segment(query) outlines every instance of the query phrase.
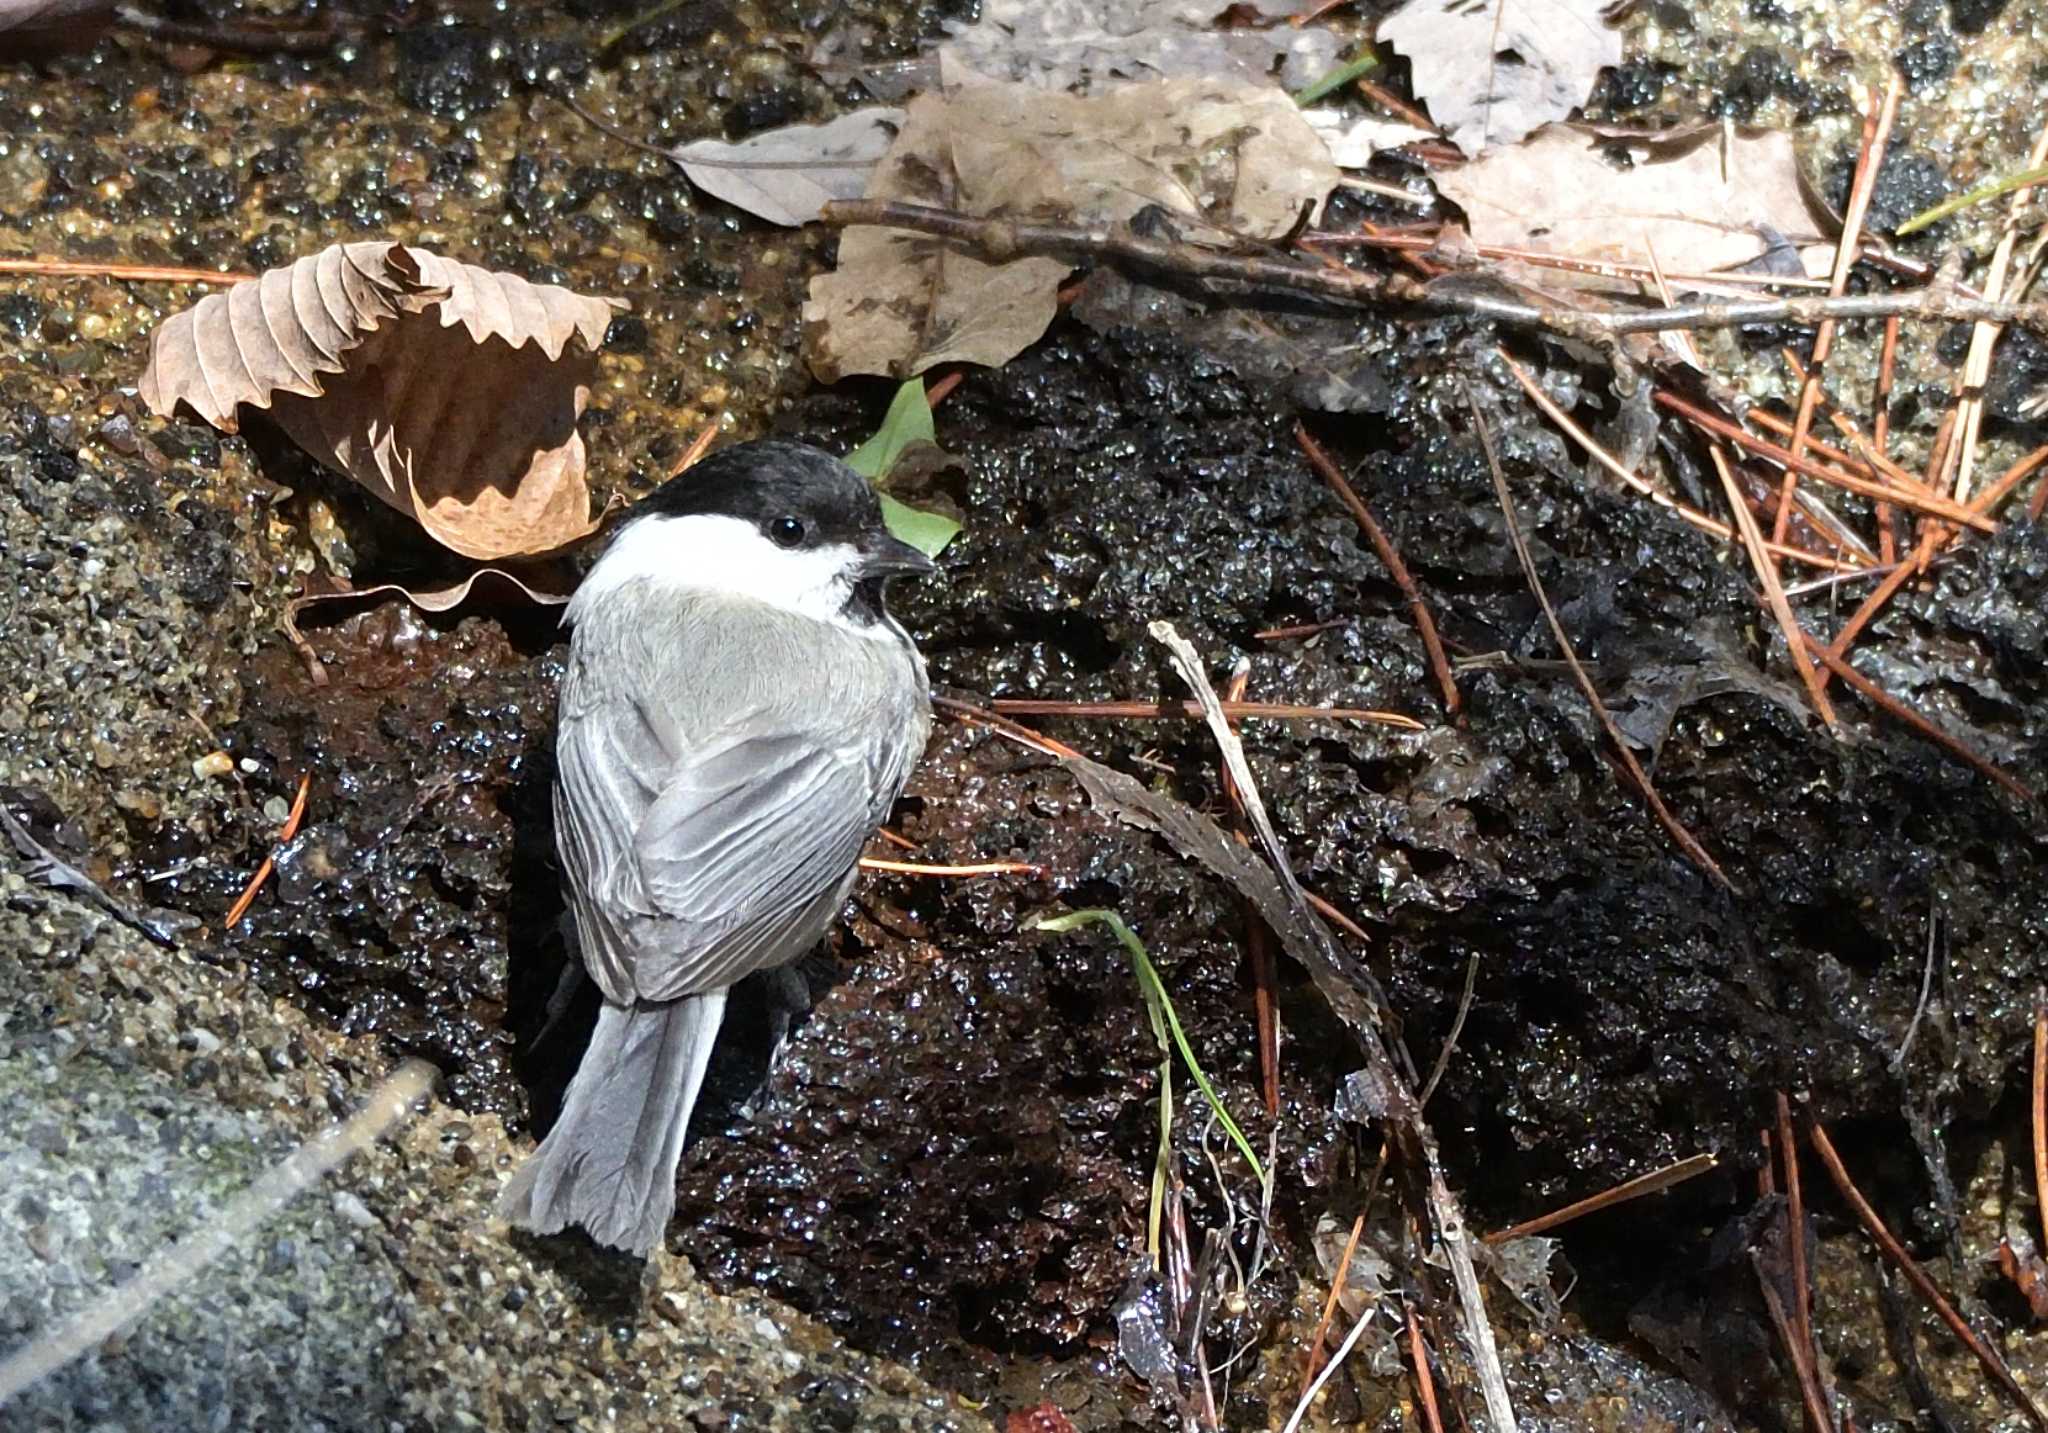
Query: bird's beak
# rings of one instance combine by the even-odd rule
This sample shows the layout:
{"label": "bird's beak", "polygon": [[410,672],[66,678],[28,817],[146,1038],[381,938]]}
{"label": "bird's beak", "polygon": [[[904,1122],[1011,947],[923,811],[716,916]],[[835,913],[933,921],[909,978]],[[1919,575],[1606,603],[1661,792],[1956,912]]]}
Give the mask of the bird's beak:
{"label": "bird's beak", "polygon": [[937,564],[919,549],[892,536],[884,536],[863,555],[861,564],[864,575],[873,577],[912,576],[930,576],[938,571]]}

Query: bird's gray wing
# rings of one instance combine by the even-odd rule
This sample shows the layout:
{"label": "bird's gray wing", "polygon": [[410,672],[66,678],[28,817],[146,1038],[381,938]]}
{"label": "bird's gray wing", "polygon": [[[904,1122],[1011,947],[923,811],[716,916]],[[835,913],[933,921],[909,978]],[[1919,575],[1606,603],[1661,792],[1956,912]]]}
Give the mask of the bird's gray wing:
{"label": "bird's gray wing", "polygon": [[765,721],[758,709],[679,748],[673,733],[628,697],[566,717],[558,741],[557,819],[564,851],[570,860],[586,965],[612,1000],[667,1000],[727,985],[752,970],[795,958],[828,924],[848,886],[859,853],[877,817],[875,777],[859,757],[840,756],[793,718]]}

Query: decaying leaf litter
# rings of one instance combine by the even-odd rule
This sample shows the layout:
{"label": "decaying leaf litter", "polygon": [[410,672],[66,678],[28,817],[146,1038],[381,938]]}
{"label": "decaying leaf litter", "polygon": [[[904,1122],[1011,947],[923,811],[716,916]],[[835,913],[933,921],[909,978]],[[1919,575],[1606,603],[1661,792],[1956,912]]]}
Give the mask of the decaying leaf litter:
{"label": "decaying leaf litter", "polygon": [[[1071,338],[1052,338],[1053,351],[1047,358],[1032,358],[1032,356],[1026,356],[1026,360],[1030,364],[1030,383],[1024,387],[1016,387],[1016,385],[1007,385],[999,378],[973,381],[953,400],[956,405],[966,405],[960,408],[962,416],[951,421],[973,435],[978,431],[989,440],[989,458],[1007,449],[1001,437],[1006,411],[1018,411],[1018,414],[1032,414],[1033,410],[1043,421],[1051,418],[1051,414],[1044,407],[1033,407],[1043,400],[1033,396],[1047,382],[1047,377],[1061,371],[1061,357],[1068,366],[1079,364],[1083,373],[1112,373],[1112,371],[1120,371],[1120,373],[1130,373],[1130,375],[1150,375],[1161,380],[1171,373],[1171,368],[1174,368],[1174,362],[1144,348],[1096,348],[1093,353],[1084,345],[1076,349]],[[1163,687],[1158,669],[1140,661],[1135,666],[1129,650],[1143,645],[1143,639],[1140,637],[1137,643],[1124,643],[1121,647],[1114,646],[1093,658],[1096,663],[1106,663],[1106,665],[1098,665],[1094,675],[1075,682],[1075,671],[1079,671],[1079,667],[1071,665],[1075,661],[1073,655],[1067,655],[1072,648],[1074,653],[1082,653],[1090,649],[1090,643],[1087,643],[1087,625],[1061,633],[1061,628],[1040,628],[1043,634],[1035,638],[1032,645],[1053,659],[1051,671],[1041,668],[1037,672],[1027,667],[1015,669],[1011,682],[1016,682],[1010,689],[1015,692],[1045,692],[1048,681],[1056,688],[1069,681],[1069,690],[1075,690],[1077,696],[1087,696],[1087,694],[1116,694],[1116,696],[1128,696],[1128,694],[1145,694],[1146,697],[1156,693]],[[1432,573],[1450,573],[1450,571],[1466,571],[1466,565],[1458,561],[1458,543],[1442,530],[1442,514],[1438,516],[1438,532],[1433,537],[1429,530],[1415,526],[1411,502],[1419,502],[1419,497],[1413,495],[1413,482],[1399,491],[1373,491],[1383,486],[1381,482],[1369,486],[1368,495],[1374,497],[1374,506],[1381,506],[1383,519],[1388,523],[1398,543],[1409,555],[1409,561],[1423,574],[1423,583],[1425,583],[1425,590],[1436,593],[1440,582]],[[1970,641],[1972,639],[1972,624],[1976,624],[1975,633],[1985,633],[1985,631],[2011,631],[2008,623],[1997,628],[1982,626],[1988,620],[1989,622],[2000,622],[1999,608],[1997,608],[1997,598],[1993,598],[1993,606],[1986,607],[1979,595],[1986,590],[1982,583],[1991,583],[1992,592],[1999,590],[1999,583],[2010,580],[1998,574],[2005,573],[2010,567],[1986,567],[1978,556],[1986,549],[1972,549],[1968,544],[1958,551],[1956,563],[1960,563],[1960,567],[1948,567],[1948,569],[1937,569],[1937,571],[1948,571],[1961,574],[1964,582],[1958,589],[1951,577],[1937,577],[1937,581],[1944,583],[1944,588],[1937,590],[1937,598],[1946,598],[1948,610],[1955,610],[1962,619],[1962,626],[1954,626],[1954,628],[1948,628],[1948,631],[1953,631],[1944,641]],[[1477,1022],[1479,1022],[1479,1032],[1490,1035],[1492,1040],[1473,1041],[1473,1034],[1466,1036],[1466,1055],[1455,1058],[1450,1068],[1450,1089],[1446,1093],[1457,1096],[1460,1083],[1470,1081],[1470,1085],[1466,1085],[1466,1092],[1462,1099],[1477,1099],[1477,1093],[1489,1075],[1512,1075],[1508,1068],[1513,1057],[1501,1058],[1499,1047],[1513,1048],[1513,1036],[1507,1036],[1507,1032],[1502,1032],[1499,1015],[1493,1017],[1493,1028],[1488,1030],[1487,1000],[1481,995],[1481,1003],[1479,1003],[1479,1011],[1477,1011]],[[1283,592],[1275,609],[1270,599],[1265,610],[1260,610],[1260,606],[1253,606],[1253,608],[1237,608],[1239,616],[1226,621],[1220,629],[1213,618],[1204,618],[1198,627],[1198,631],[1205,627],[1204,647],[1208,647],[1209,640],[1228,641],[1241,634],[1247,626],[1251,626],[1251,622],[1243,622],[1243,613],[1252,611],[1263,630],[1291,625],[1311,620],[1311,618],[1322,618],[1335,607],[1337,610],[1343,610],[1350,602],[1336,602],[1333,592],[1322,598],[1297,593],[1289,596]],[[1593,596],[1587,596],[1585,593],[1571,594],[1571,600],[1565,602],[1565,612],[1567,612],[1567,620],[1573,620],[1573,616],[1593,623],[1595,631],[1621,631],[1627,625],[1616,621],[1616,614],[1622,610],[1636,610],[1636,622],[1649,622],[1652,618],[1668,619],[1675,615],[1671,610],[1657,610],[1657,607],[1643,613],[1642,610],[1636,610],[1634,602],[1628,602],[1632,594],[1622,594],[1622,592],[1614,592],[1605,598],[1597,596],[1597,592]],[[1686,679],[1688,668],[1698,665],[1683,658],[1667,662],[1649,686],[1633,686],[1627,689],[1636,694],[1636,705],[1647,699],[1653,711],[1660,702],[1676,702],[1669,710],[1684,710],[1692,703],[1692,690],[1698,690],[1698,684],[1691,684]],[[1484,876],[1460,876],[1450,884],[1468,884],[1468,891],[1462,897],[1452,897],[1452,905],[1458,905],[1462,901],[1462,911],[1464,911],[1464,918],[1455,909],[1447,917],[1454,940],[1481,940],[1481,948],[1487,948],[1487,950],[1497,950],[1497,939],[1487,940],[1479,931],[1483,931],[1483,925],[1473,925],[1475,910],[1499,912],[1499,907],[1493,901],[1479,899],[1479,892],[1488,887]],[[2009,692],[2025,692],[2029,686],[2025,686],[2025,680],[2014,671],[2007,671],[2007,669],[1993,669],[1993,676],[1978,674],[1972,678],[1965,667],[1959,667],[1955,656],[1943,657],[1948,665],[1944,669],[1955,669],[1978,685],[1978,692],[1980,692],[1978,700],[1991,700],[1991,702],[1999,702],[1999,700],[2014,700],[2008,696]],[[1616,522],[1622,524],[1622,531],[1636,534],[1636,540],[1658,533],[1657,540],[1663,547],[1657,549],[1669,568],[1689,573],[1688,581],[1694,581],[1696,584],[1712,567],[1700,570],[1688,549],[1669,547],[1669,539],[1661,534],[1661,528],[1647,526],[1647,528],[1636,528],[1636,526],[1629,526],[1618,514],[1607,514],[1612,527]],[[1452,633],[1452,639],[1458,639],[1458,628],[1464,626],[1464,635],[1469,638],[1475,631],[1487,631],[1487,626],[1500,626],[1497,616],[1489,616],[1493,612],[1492,604],[1500,598],[1466,598],[1463,613],[1458,612],[1458,604],[1450,604],[1450,617],[1445,620],[1449,631]],[[1146,590],[1140,585],[1127,596],[1118,596],[1118,590],[1116,590],[1116,583],[1108,583],[1108,592],[1102,592],[1099,599],[1087,604],[1087,612],[1100,612],[1104,616],[1098,616],[1093,622],[1106,622],[1106,626],[1098,626],[1098,631],[1131,631],[1124,619],[1124,602],[1136,602]],[[1235,584],[1242,579],[1233,575],[1227,569],[1210,569],[1212,573],[1218,573],[1210,577],[1210,583],[1216,583],[1221,576],[1221,592],[1196,601],[1192,594],[1182,594],[1182,607],[1205,612],[1214,612],[1214,614],[1224,614],[1242,599],[1235,594]],[[1196,424],[1198,432],[1210,432],[1210,442],[1216,441],[1222,425],[1212,416],[1206,416],[1199,407],[1184,407],[1186,399],[1180,399],[1176,395],[1169,395],[1167,391],[1157,391],[1150,401],[1162,414],[1180,414],[1182,424]],[[1395,915],[1387,922],[1381,936],[1395,946],[1395,970],[1397,970],[1397,981],[1395,981],[1395,999],[1399,1003],[1399,993],[1401,993],[1401,981],[1398,980],[1400,967],[1405,958],[1413,958],[1415,952],[1415,930],[1399,915],[1399,905],[1395,907]],[[1329,888],[1329,894],[1342,905],[1352,905],[1354,908],[1376,914],[1386,910],[1384,897],[1372,898],[1372,885],[1356,888],[1351,879],[1339,876],[1337,886]],[[1535,368],[1546,385],[1563,385],[1559,391],[1569,399],[1579,393],[1578,383],[1584,380],[1573,377],[1573,366],[1571,364],[1560,364],[1554,358],[1544,358]],[[1051,466],[1051,454],[1047,454],[1047,459],[1039,459],[1036,474],[1040,495],[1035,499],[1042,513],[1049,497],[1058,504],[1071,504],[1071,495],[1063,495],[1063,497],[1053,497],[1058,487],[1047,487],[1055,475]],[[1645,901],[1645,897],[1655,897],[1661,886],[1657,886],[1654,881],[1648,891],[1636,891],[1636,903],[1642,906],[1642,923],[1649,931],[1665,931],[1664,918],[1654,900]],[[1739,596],[1747,602],[1747,594],[1739,592],[1739,582],[1733,588],[1716,588],[1716,582],[1721,580],[1708,576],[1706,590],[1719,593],[1717,611],[1732,618],[1744,608],[1734,600]],[[1696,739],[1681,731],[1675,737],[1675,746],[1665,751],[1665,762],[1679,762],[1679,782],[1686,782],[1686,772],[1683,772],[1683,763],[1693,758],[1688,753],[1697,752]],[[1428,687],[1418,680],[1408,680],[1393,690],[1386,691],[1384,704],[1404,704],[1412,709],[1419,708],[1418,695]],[[1575,964],[1575,966],[1567,966],[1573,977],[1573,989],[1579,989],[1579,991],[1600,991],[1603,981],[1613,978],[1596,972],[1591,966],[1583,966],[1583,964]],[[1237,409],[1229,418],[1241,426],[1245,411],[1254,411],[1261,405],[1257,398],[1257,389],[1243,389],[1243,387],[1231,388],[1231,403]],[[1116,475],[1117,466],[1141,486],[1158,480],[1145,478],[1145,483],[1139,483],[1139,473],[1133,469],[1143,469],[1143,461],[1127,449],[1116,467],[1096,473],[1093,468],[1090,473],[1096,473],[1096,482]],[[863,425],[840,420],[830,427],[842,444],[872,427],[875,415],[869,410]],[[1411,872],[1404,877],[1412,891],[1423,891],[1423,888],[1446,885],[1442,871],[1419,875]],[[1917,614],[1933,614],[1933,620],[1939,620],[1939,612],[1945,609],[1907,592],[1903,608],[1911,608]],[[1406,641],[1396,629],[1399,624],[1380,626],[1380,640],[1397,652]],[[1712,489],[1706,483],[1712,483],[1714,478],[1709,468],[1698,488],[1687,495],[1693,503],[1704,504],[1712,497]],[[1403,393],[1403,387],[1386,381],[1386,375],[1366,371],[1366,377],[1379,380],[1382,396],[1399,397]],[[1456,481],[1442,482],[1448,475],[1438,473],[1438,491],[1435,491],[1438,508],[1444,504],[1444,488],[1451,492],[1453,503],[1459,490]],[[1616,806],[1616,819],[1623,822],[1640,821],[1640,816],[1627,800],[1620,800]],[[1332,642],[1348,644],[1347,652],[1365,655],[1353,634],[1342,633],[1325,641],[1325,646]],[[1276,694],[1288,694],[1288,696],[1314,696],[1309,687],[1281,681]],[[1487,684],[1492,679],[1484,675],[1487,667],[1468,669],[1464,675],[1464,686],[1469,689],[1471,683]],[[1548,942],[1550,942],[1550,949],[1560,943],[1561,931],[1569,931],[1569,921],[1554,921],[1548,930]],[[975,502],[961,504],[969,522],[967,541],[971,546],[978,536],[975,534]],[[1455,825],[1461,803],[1455,798],[1435,818]],[[1416,839],[1419,831],[1412,830],[1393,840],[1393,850],[1403,852],[1403,850],[1412,850],[1410,843]],[[1815,540],[1805,529],[1795,526],[1788,536],[1792,542],[1798,542],[1798,545],[1812,545]],[[1509,464],[1518,461],[1518,454],[1516,454],[1516,444],[1531,441],[1509,429]],[[1438,418],[1451,427],[1453,423],[1462,428],[1462,418],[1456,414],[1456,409],[1446,409]],[[1800,812],[1791,810],[1790,813],[1777,813],[1780,825],[1798,825],[1800,823]],[[1833,1085],[1833,1093],[1823,1096],[1839,1100],[1846,1098],[1841,1081],[1829,1081],[1829,1079],[1823,1079],[1823,1085]],[[964,938],[968,928],[985,927],[987,920],[954,926],[954,938]],[[1117,513],[1106,528],[1095,524],[1108,532],[1120,532],[1121,528],[1117,525],[1129,519]],[[949,449],[966,446],[953,432],[942,432]],[[1460,352],[1458,358],[1464,358],[1466,361],[1479,360],[1485,350],[1470,348],[1466,352]],[[1547,1052],[1550,1057],[1534,1061],[1533,1070],[1545,1065],[1556,1065],[1556,1055],[1559,1050]],[[1815,940],[1810,930],[1804,936],[1798,936],[1798,927],[1794,923],[1792,938],[1794,938],[1794,945]],[[1317,665],[1315,653],[1300,653],[1300,657],[1290,657],[1290,661],[1305,661],[1309,667]],[[1269,749],[1288,749],[1288,736],[1277,732],[1272,739],[1277,744]],[[1661,784],[1669,784],[1671,769],[1659,764],[1659,770],[1657,770],[1657,778]],[[1543,459],[1554,461],[1556,454],[1547,454],[1538,443],[1532,450],[1540,462]],[[1292,834],[1306,829],[1297,817],[1285,824]],[[1674,730],[1668,720],[1663,723],[1663,731],[1659,731],[1659,723],[1651,723],[1649,731],[1659,731],[1659,736]],[[2011,534],[2001,534],[2001,542],[2005,542],[2003,549],[1993,549],[1995,553],[2011,551]],[[1645,254],[1638,266],[1648,266],[1662,260],[1654,254]],[[1489,692],[1489,702],[1513,702],[1513,697]],[[1542,649],[1534,649],[1532,653],[1524,653],[1526,661],[1543,661]],[[1743,846],[1743,839],[1741,839],[1741,831],[1729,831],[1725,838]],[[1200,233],[1174,235],[1174,242],[1180,242],[1180,240],[1188,240],[1188,237],[1194,237],[1194,240],[1202,240]],[[1225,494],[1231,491],[1231,485],[1221,485],[1219,491],[1219,502],[1229,502]],[[1747,743],[1755,743],[1759,737],[1753,728],[1744,732]],[[1608,784],[1604,772],[1599,772],[1597,762],[1590,767],[1603,780],[1599,780],[1599,787]],[[1499,552],[1497,532],[1492,537],[1486,548]],[[1174,942],[1186,950],[1198,950],[1199,946],[1193,942]],[[1666,1348],[1664,1354],[1683,1367],[1683,1359]],[[1607,678],[1627,681],[1624,671],[1612,671]],[[955,827],[965,837],[973,834],[973,825]],[[1792,750],[1805,748],[1791,737],[1778,737],[1780,741],[1792,741]],[[1370,387],[1364,379],[1352,379],[1354,389]],[[1810,905],[1810,901],[1791,901],[1787,904],[1794,909]],[[1841,452],[1849,452],[1853,460],[1853,444],[1848,444],[1844,437]],[[1773,1032],[1778,1036],[1778,1046],[1795,1043],[1784,1040],[1784,1031]],[[1333,571],[1353,571],[1351,566],[1330,564]],[[976,682],[983,690],[995,690],[993,682]],[[301,252],[313,252],[317,248],[317,242],[315,244],[303,244]],[[1772,481],[1759,483],[1759,487],[1776,487],[1776,475],[1772,475]],[[1579,720],[1577,712],[1572,713],[1565,731],[1571,731],[1571,723]],[[1841,467],[1853,472],[1853,463],[1848,459],[1841,461]],[[608,291],[610,285],[588,285],[594,291]],[[1300,784],[1300,790],[1313,790],[1314,780]],[[1059,604],[1051,604],[1051,606],[1044,606],[1045,611],[1058,614]],[[1579,536],[1579,554],[1585,551],[1585,534]],[[978,482],[985,487],[992,480],[986,472]],[[1024,1232],[1022,1228],[1011,1227],[1012,1240]],[[1995,557],[1995,563],[2011,563],[2013,557]],[[1677,1046],[1665,1046],[1667,1058],[1677,1052]],[[1475,1144],[1483,1144],[1488,1135],[1480,1131]],[[1240,1111],[1249,1108],[1247,1101],[1235,1101]],[[1024,1327],[1029,1320],[1016,1320],[1010,1327]],[[1466,819],[1470,815],[1470,797],[1464,802],[1464,811],[1466,811]],[[1915,970],[1915,976],[1919,972],[1919,960],[1917,960],[1917,950],[1915,950],[1915,962],[1913,962],[1913,970]],[[1503,1081],[1505,1087],[1520,1087],[1513,1079]],[[1550,489],[1550,491],[1563,491],[1563,493],[1573,493],[1573,487],[1561,487],[1561,489]],[[1764,733],[1765,749],[1769,749],[1769,739],[1772,739],[1772,733]],[[1450,834],[1450,826],[1437,833],[1439,839]],[[1145,528],[1133,528],[1133,542],[1137,540],[1137,534],[1141,534]],[[811,1097],[819,1095],[819,1085],[811,1085]],[[1220,962],[1229,962],[1229,955],[1217,952]],[[1218,378],[1211,374],[1205,382],[1212,387]],[[1944,788],[1950,792],[1950,799],[1963,798],[1954,792],[1954,788]],[[1985,1078],[1979,1070],[1976,1079],[1979,1088]],[[1198,468],[1193,472],[1197,482],[1204,477]],[[995,1314],[997,1318],[1016,1318],[1014,1314]],[[1114,429],[1103,436],[1108,436],[1108,440],[1114,444]],[[1513,848],[1513,840],[1501,841],[1502,846]],[[1102,732],[1094,726],[1080,734]],[[2025,759],[2023,749],[2015,751],[2015,757]],[[1332,811],[1341,811],[1344,802],[1337,802]],[[1675,592],[1687,592],[1683,585],[1675,585]],[[1544,475],[1538,471],[1533,479],[1544,481]],[[1939,850],[1939,841],[1931,841],[1931,848]],[[1442,931],[1438,933],[1438,948],[1442,948]],[[1441,245],[1439,236],[1426,241]],[[1571,882],[1556,882],[1565,888],[1571,888]],[[1456,248],[1449,249],[1450,258],[1456,258]],[[1707,1374],[1713,1374],[1707,1369],[1702,1378],[1706,1378],[1706,1382],[1712,1382]],[[1851,507],[1851,517],[1863,511]],[[1508,958],[1507,970],[1513,970],[1513,964],[1511,964],[1511,956]],[[1298,678],[1305,678],[1305,671],[1296,671]],[[1496,964],[1489,962],[1489,974],[1493,968],[1499,968]],[[1969,1043],[1967,1042],[1952,1044],[1953,1049]],[[1968,938],[1964,940],[1964,952],[1968,952]],[[1389,342],[1389,348],[1395,350],[1397,342]],[[1618,608],[1618,602],[1628,602],[1628,606]],[[1055,596],[1056,588],[1043,596]],[[1917,616],[1915,620],[1929,620],[1927,616]],[[1108,368],[1102,368],[1103,361],[1109,359]],[[1071,414],[1060,414],[1071,422]],[[1263,675],[1259,686],[1267,686]],[[1981,696],[1987,692],[1995,692],[1995,696]],[[1085,565],[1078,570],[1083,574],[1088,568]],[[980,902],[992,897],[975,897]],[[1329,843],[1335,845],[1335,837],[1329,837]],[[1520,860],[1528,860],[1528,854],[1522,854]],[[1110,342],[1110,340],[1090,340],[1090,342]],[[1552,518],[1552,522],[1561,522],[1563,518]],[[1401,700],[1395,700],[1395,692],[1399,692]],[[1659,696],[1659,692],[1669,692],[1669,696]],[[1253,747],[1261,744],[1253,737]],[[1321,860],[1332,860],[1326,853]],[[1732,631],[1741,631],[1741,626],[1735,626]],[[1362,407],[1360,411],[1370,411],[1370,407]],[[1910,683],[1911,676],[1901,674]],[[1481,712],[1485,712],[1485,702],[1481,704]],[[1522,923],[1522,917],[1516,917],[1516,923]],[[1909,333],[1908,343],[1915,342]],[[1140,616],[1157,616],[1157,612]],[[1447,978],[1454,983],[1456,975]],[[1016,481],[1012,476],[1003,481]],[[1485,653],[1472,653],[1481,658]],[[983,385],[993,385],[991,389],[985,389]],[[1835,463],[1835,459],[1827,459],[1827,463]],[[1352,835],[1350,831],[1343,831],[1343,835]],[[1503,395],[1512,392],[1503,388]],[[1347,203],[1340,197],[1337,203]],[[1573,602],[1577,602],[1577,610],[1573,608]],[[1438,897],[1438,903],[1442,905],[1442,897]],[[1956,1040],[1956,1036],[1948,1036],[1950,1040]],[[1543,1161],[1535,1161],[1539,1168]],[[1665,269],[1676,267],[1665,264]],[[1610,641],[1621,641],[1610,636]],[[1722,1396],[1732,1396],[1722,1391]],[[1202,428],[1202,424],[1208,424],[1208,428]],[[1194,452],[1200,452],[1200,448],[1194,448]],[[969,491],[969,497],[973,497],[973,491]],[[1053,512],[1059,512],[1059,508],[1053,508]],[[1030,571],[1030,567],[1024,567],[1024,571]],[[1694,610],[1698,610],[1698,604],[1694,604]],[[1370,663],[1366,663],[1366,669],[1370,669]],[[1778,667],[1778,671],[1784,671],[1784,667]],[[1927,770],[1939,770],[1939,768],[1927,768]],[[1968,954],[1964,954],[1964,960],[1968,960]],[[1475,1108],[1483,1108],[1483,1105],[1475,1105]],[[1356,334],[1356,323],[1354,323],[1354,334]],[[1717,511],[1724,512],[1724,506]],[[1028,475],[1018,475],[1018,477],[1028,477]],[[975,561],[985,561],[985,559],[975,559]],[[1753,620],[1753,618],[1743,618],[1743,620]],[[967,628],[967,633],[971,633],[971,628]],[[1645,1322],[1655,1322],[1655,1320],[1645,1320]],[[1835,561],[1843,561],[1843,559],[1835,559]],[[1960,598],[1960,606],[1958,606],[1958,598]],[[416,639],[408,639],[408,641],[416,641]],[[1753,655],[1753,653],[1745,653],[1745,655]],[[1917,989],[1917,981],[1915,981],[1915,989]],[[1432,260],[1425,260],[1425,262],[1432,262]],[[1430,837],[1423,837],[1423,839],[1430,839]]]}

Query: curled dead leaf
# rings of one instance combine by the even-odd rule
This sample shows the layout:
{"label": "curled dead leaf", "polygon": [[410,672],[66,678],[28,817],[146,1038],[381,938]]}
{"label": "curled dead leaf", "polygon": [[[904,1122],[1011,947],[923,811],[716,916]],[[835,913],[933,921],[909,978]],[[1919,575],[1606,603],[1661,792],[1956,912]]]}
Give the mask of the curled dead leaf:
{"label": "curled dead leaf", "polygon": [[168,417],[181,403],[223,431],[235,431],[239,406],[265,409],[304,450],[419,522],[432,537],[454,551],[483,560],[548,552],[593,531],[579,421],[588,400],[597,351],[619,303],[465,264],[422,250],[377,241],[331,247],[206,299],[157,327],[139,393],[152,412]]}

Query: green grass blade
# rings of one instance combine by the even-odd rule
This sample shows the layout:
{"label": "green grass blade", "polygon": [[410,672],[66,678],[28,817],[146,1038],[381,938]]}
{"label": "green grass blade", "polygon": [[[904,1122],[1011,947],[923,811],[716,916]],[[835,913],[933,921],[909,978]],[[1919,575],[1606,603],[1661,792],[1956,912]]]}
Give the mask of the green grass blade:
{"label": "green grass blade", "polygon": [[1351,60],[1334,69],[1311,83],[1293,96],[1298,106],[1308,106],[1349,85],[1354,81],[1376,69],[1379,62],[1368,48]]}
{"label": "green grass blade", "polygon": [[1169,1035],[1188,1072],[1262,1187],[1268,1182],[1264,1167],[1243,1132],[1223,1103],[1192,1051],[1172,1002],[1142,942],[1116,912],[1098,907],[1056,916],[1039,918],[1032,923],[1035,927],[1060,934],[1088,923],[1106,924],[1124,946],[1130,958],[1162,1049]]}
{"label": "green grass blade", "polygon": [[2015,190],[2048,181],[2048,166],[2026,170],[1982,183],[1959,195],[1954,196],[1915,215],[1897,227],[1894,235],[1902,237],[1927,227],[1964,209]]}

